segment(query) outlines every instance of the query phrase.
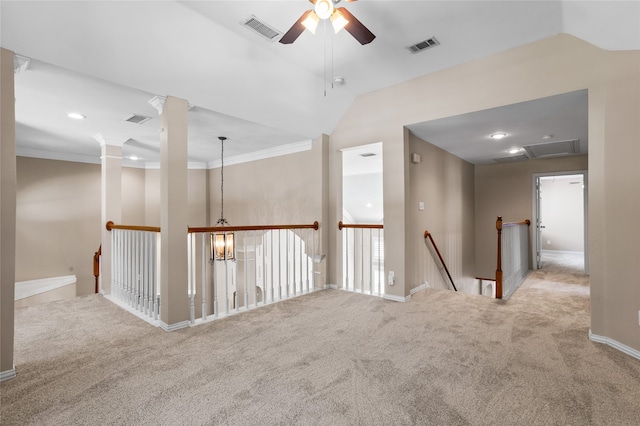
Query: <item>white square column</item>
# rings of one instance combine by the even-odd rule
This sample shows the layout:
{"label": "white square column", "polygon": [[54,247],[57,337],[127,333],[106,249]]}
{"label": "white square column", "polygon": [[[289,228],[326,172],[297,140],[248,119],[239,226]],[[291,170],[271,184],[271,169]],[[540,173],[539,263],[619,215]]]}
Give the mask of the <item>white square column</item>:
{"label": "white square column", "polygon": [[168,331],[186,327],[189,323],[188,274],[188,170],[187,147],[188,117],[188,104],[186,100],[168,96],[160,109],[162,127],[160,137],[161,159],[160,163],[161,197],[161,242],[160,313],[161,327]]}
{"label": "white square column", "polygon": [[112,287],[112,232],[106,229],[106,224],[109,220],[116,224],[121,224],[122,208],[122,146],[124,142],[120,143],[114,143],[110,141],[106,141],[102,135],[99,134],[94,137],[101,145],[101,248],[100,294],[110,294]]}

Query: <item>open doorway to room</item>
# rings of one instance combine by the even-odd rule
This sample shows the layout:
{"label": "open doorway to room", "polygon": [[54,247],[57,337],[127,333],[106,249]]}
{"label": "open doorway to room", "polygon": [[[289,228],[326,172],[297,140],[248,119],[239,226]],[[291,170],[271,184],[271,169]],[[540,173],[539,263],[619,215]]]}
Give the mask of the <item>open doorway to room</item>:
{"label": "open doorway to room", "polygon": [[382,295],[384,291],[384,274],[383,184],[382,142],[347,149],[342,151],[343,169],[342,173],[343,189],[342,203],[343,209],[341,222],[344,226],[341,230],[343,254],[343,272],[342,289],[371,294]]}
{"label": "open doorway to room", "polygon": [[570,172],[534,175],[534,202],[533,223],[536,224],[534,239],[535,250],[534,269],[561,269],[569,273],[588,274],[587,223],[587,171],[574,172]]}

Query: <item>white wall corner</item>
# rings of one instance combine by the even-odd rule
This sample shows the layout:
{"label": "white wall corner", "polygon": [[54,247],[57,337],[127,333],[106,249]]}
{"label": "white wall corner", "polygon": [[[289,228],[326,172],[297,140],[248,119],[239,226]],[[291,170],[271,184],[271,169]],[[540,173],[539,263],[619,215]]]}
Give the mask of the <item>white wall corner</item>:
{"label": "white wall corner", "polygon": [[0,382],[11,379],[16,377],[17,373],[15,367],[10,370],[0,372]]}
{"label": "white wall corner", "polygon": [[613,339],[604,336],[600,336],[592,333],[590,328],[589,333],[589,339],[594,342],[605,344],[609,346],[635,358],[640,360],[640,351],[637,350],[623,344]]}

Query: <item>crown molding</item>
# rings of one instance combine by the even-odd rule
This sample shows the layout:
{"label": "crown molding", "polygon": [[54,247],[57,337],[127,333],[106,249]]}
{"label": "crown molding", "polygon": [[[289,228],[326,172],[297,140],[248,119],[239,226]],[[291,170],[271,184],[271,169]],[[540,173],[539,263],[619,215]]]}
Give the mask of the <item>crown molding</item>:
{"label": "crown molding", "polygon": [[36,158],[52,160],[94,164],[101,164],[101,160],[100,156],[91,156],[87,155],[63,153],[27,148],[16,147],[16,156]]}
{"label": "crown molding", "polygon": [[[251,162],[269,158],[307,151],[312,149],[312,141],[311,139],[299,142],[275,147],[267,149],[229,157],[225,157],[224,162],[226,166],[234,165]],[[207,165],[209,169],[213,169],[221,167],[221,160],[216,160],[208,163]]]}
{"label": "crown molding", "polygon": [[[304,141],[275,147],[250,153],[229,157],[225,157],[225,166],[235,165],[245,163],[307,151],[312,149],[313,141],[309,139]],[[101,164],[101,156],[96,157],[85,155],[64,153],[26,148],[22,148],[16,147],[16,156],[63,161],[67,161],[94,164]],[[146,169],[160,169],[160,162],[147,162],[136,160],[136,161],[123,157],[122,160],[122,165],[126,167]],[[221,167],[221,160],[216,160],[207,163],[203,162],[188,162],[188,169],[213,169]],[[95,139],[98,140],[98,134]]]}

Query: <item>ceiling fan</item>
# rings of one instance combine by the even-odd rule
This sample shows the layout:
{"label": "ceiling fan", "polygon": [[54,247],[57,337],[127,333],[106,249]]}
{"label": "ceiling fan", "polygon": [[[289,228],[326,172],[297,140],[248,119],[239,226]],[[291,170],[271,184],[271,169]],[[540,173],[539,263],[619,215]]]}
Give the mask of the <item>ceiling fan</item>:
{"label": "ceiling fan", "polygon": [[[283,44],[292,44],[302,33],[306,29],[314,33],[320,20],[330,19],[336,34],[343,28],[351,34],[357,41],[363,45],[367,44],[375,39],[375,35],[358,20],[344,7],[334,7],[342,0],[308,0],[314,5],[314,9],[305,12],[284,35],[279,42]],[[358,0],[344,0],[351,3]]]}

